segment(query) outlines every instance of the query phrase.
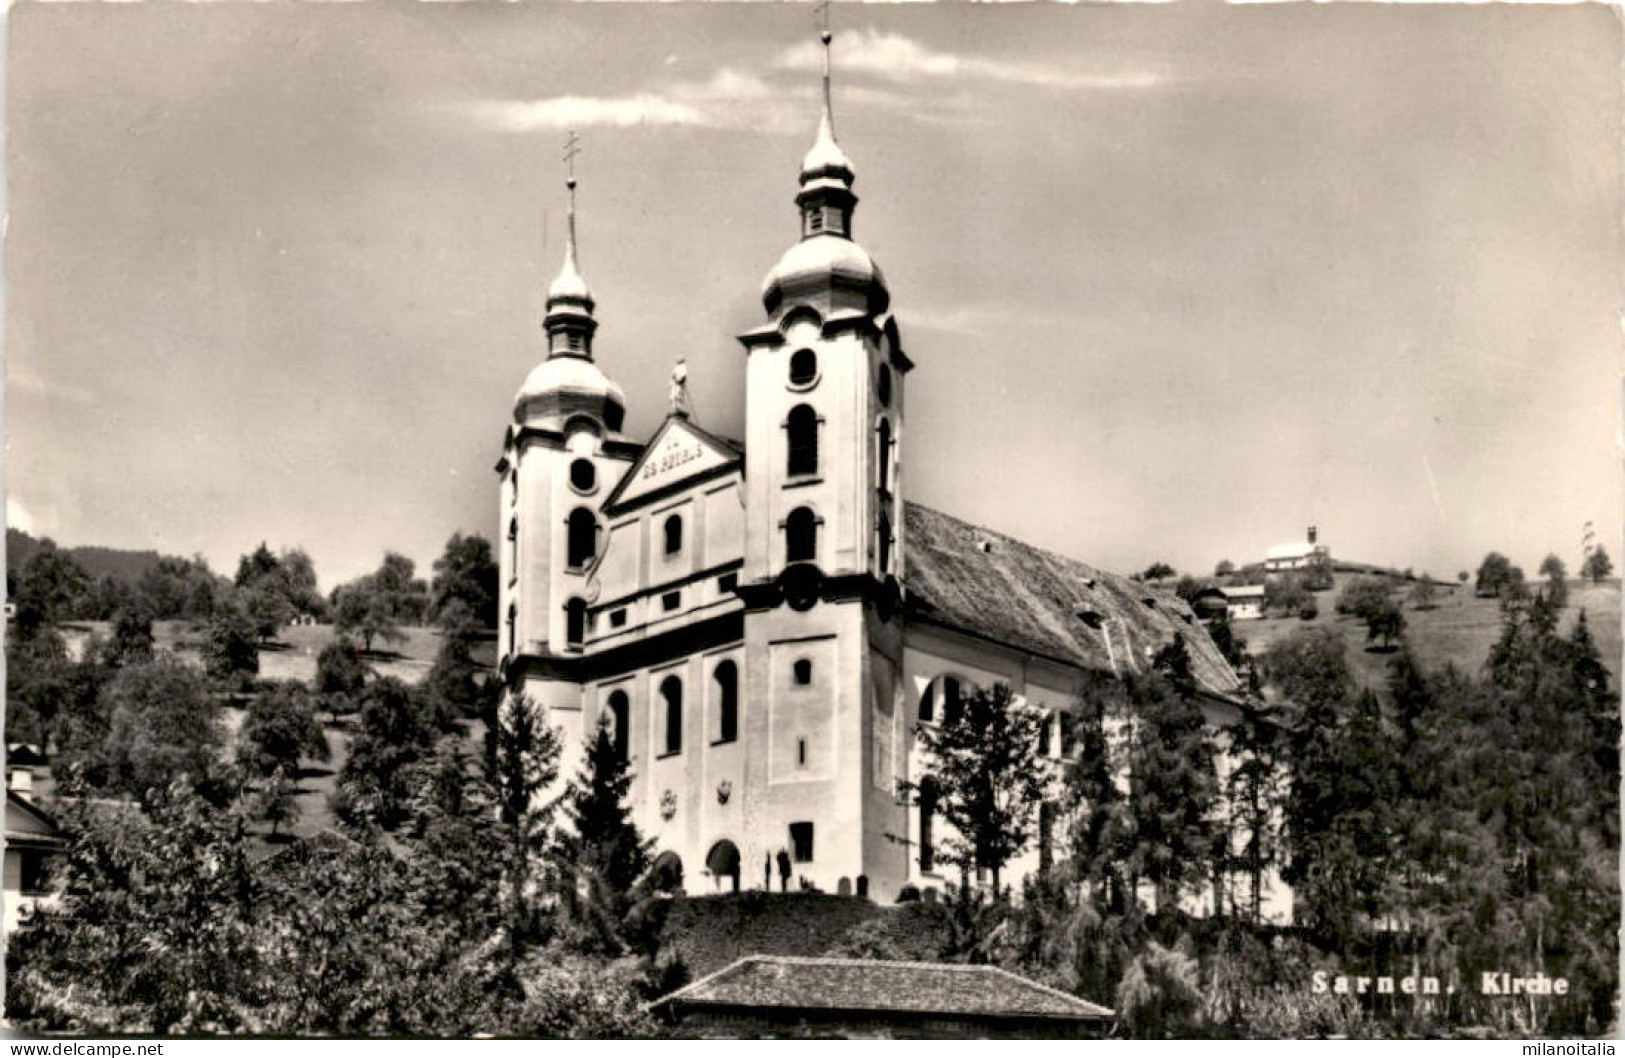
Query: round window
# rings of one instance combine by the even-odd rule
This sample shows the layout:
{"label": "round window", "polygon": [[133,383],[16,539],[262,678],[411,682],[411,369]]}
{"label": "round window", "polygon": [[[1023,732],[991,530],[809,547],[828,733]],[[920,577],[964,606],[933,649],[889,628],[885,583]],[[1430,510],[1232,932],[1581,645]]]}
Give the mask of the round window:
{"label": "round window", "polygon": [[582,458],[574,460],[570,467],[570,483],[577,491],[588,492],[596,486],[596,468],[590,460]]}

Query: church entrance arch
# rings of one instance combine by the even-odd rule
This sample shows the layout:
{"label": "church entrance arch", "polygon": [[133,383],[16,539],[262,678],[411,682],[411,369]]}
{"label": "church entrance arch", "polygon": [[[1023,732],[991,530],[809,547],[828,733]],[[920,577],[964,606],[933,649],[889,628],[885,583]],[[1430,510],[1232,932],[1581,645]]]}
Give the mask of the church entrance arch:
{"label": "church entrance arch", "polygon": [[716,880],[719,887],[727,880],[729,887],[729,891],[737,893],[740,888],[741,859],[739,851],[733,842],[727,839],[721,839],[712,846],[706,857],[706,868]]}

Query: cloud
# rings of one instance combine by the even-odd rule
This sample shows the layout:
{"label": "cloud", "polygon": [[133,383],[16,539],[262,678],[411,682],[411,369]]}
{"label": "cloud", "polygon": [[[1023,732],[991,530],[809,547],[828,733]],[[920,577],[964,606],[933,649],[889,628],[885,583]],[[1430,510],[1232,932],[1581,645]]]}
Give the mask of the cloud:
{"label": "cloud", "polygon": [[[1166,76],[1149,70],[1097,71],[1084,72],[1035,64],[1019,63],[933,50],[909,38],[872,28],[842,36],[836,56],[837,68],[900,82],[955,78],[976,79],[1037,87],[1073,90],[1146,89],[1166,81]],[[823,68],[822,45],[806,41],[783,52],[776,63],[780,68],[806,71]]]}
{"label": "cloud", "polygon": [[20,501],[11,495],[6,497],[6,526],[31,534],[36,532],[36,524],[33,518],[25,509]]}
{"label": "cloud", "polygon": [[811,88],[789,91],[771,85],[753,73],[723,67],[705,81],[676,80],[660,88],[618,96],[559,96],[533,100],[477,100],[461,106],[479,127],[506,132],[527,132],[542,129],[649,126],[677,126],[723,128],[782,128],[792,111],[800,108],[798,97],[811,95]]}

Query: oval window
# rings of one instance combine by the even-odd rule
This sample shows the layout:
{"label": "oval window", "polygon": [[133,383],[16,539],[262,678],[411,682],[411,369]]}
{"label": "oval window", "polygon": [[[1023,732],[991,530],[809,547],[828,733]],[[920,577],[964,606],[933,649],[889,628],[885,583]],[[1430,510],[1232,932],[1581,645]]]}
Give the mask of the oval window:
{"label": "oval window", "polygon": [[581,492],[589,492],[596,486],[596,469],[594,464],[588,459],[581,458],[571,462],[569,474],[572,487]]}
{"label": "oval window", "polygon": [[790,381],[793,385],[804,386],[813,382],[817,375],[818,364],[816,354],[810,349],[801,349],[793,354],[790,361]]}

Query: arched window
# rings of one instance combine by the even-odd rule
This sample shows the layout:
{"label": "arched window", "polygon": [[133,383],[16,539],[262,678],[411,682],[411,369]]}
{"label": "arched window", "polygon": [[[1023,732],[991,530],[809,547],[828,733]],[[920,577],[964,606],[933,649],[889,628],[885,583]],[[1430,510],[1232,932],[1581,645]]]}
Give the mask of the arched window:
{"label": "arched window", "polygon": [[663,526],[664,552],[667,556],[675,555],[681,551],[683,540],[683,525],[681,516],[673,514],[666,519]]}
{"label": "arched window", "polygon": [[510,520],[507,537],[508,543],[509,573],[510,579],[517,577],[518,571],[518,537],[519,533],[517,517]]}
{"label": "arched window", "polygon": [[722,661],[714,671],[714,678],[719,721],[718,742],[732,742],[738,738],[738,686],[737,667],[733,661]]}
{"label": "arched window", "polygon": [[567,647],[580,647],[584,640],[586,626],[587,606],[586,601],[576,596],[568,600],[565,606],[566,624],[565,636]]}
{"label": "arched window", "polygon": [[789,380],[793,385],[802,386],[812,383],[817,376],[817,357],[812,349],[802,349],[795,352],[790,359]]}
{"label": "arched window", "polygon": [[952,725],[958,721],[962,713],[961,685],[959,679],[949,676],[942,679],[943,717],[944,723]]}
{"label": "arched window", "polygon": [[591,511],[585,508],[576,508],[569,516],[567,526],[567,565],[572,569],[580,569],[589,564],[595,556],[597,528],[596,518]]}
{"label": "arched window", "polygon": [[877,430],[877,478],[880,491],[890,492],[890,473],[892,434],[889,420],[882,420]]}
{"label": "arched window", "polygon": [[814,561],[816,557],[816,517],[809,507],[798,507],[789,514],[786,520],[786,562],[803,562]]}
{"label": "arched window", "polygon": [[571,463],[569,473],[571,485],[579,492],[590,492],[596,485],[596,467],[590,460],[583,458],[578,458]]}
{"label": "arched window", "polygon": [[919,866],[922,873],[933,873],[935,854],[933,824],[938,799],[935,784],[928,778],[921,782],[918,793]]}
{"label": "arched window", "polygon": [[890,407],[892,392],[892,375],[888,365],[882,364],[879,368],[877,379],[877,399],[882,407]]}
{"label": "arched window", "polygon": [[681,680],[675,676],[668,676],[660,685],[659,691],[665,707],[665,754],[675,754],[682,751],[683,691]]}
{"label": "arched window", "polygon": [[955,676],[941,676],[931,681],[922,694],[919,703],[919,721],[926,723],[941,721],[952,724],[959,717],[961,709],[961,683]]}
{"label": "arched window", "polygon": [[792,475],[816,474],[818,467],[818,423],[817,414],[811,406],[803,404],[797,406],[790,411],[787,422],[788,450],[787,473]]}
{"label": "arched window", "polygon": [[613,735],[615,751],[619,760],[624,763],[630,761],[630,708],[628,696],[624,691],[618,690],[609,695],[608,706],[614,729]]}
{"label": "arched window", "polygon": [[508,648],[507,652],[510,657],[516,654],[517,634],[517,604],[510,604],[507,615],[508,621]]}
{"label": "arched window", "polygon": [[877,528],[877,563],[879,570],[882,574],[889,572],[891,567],[892,528],[888,515],[883,512],[879,516]]}

